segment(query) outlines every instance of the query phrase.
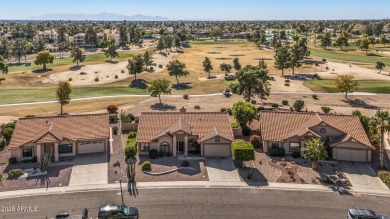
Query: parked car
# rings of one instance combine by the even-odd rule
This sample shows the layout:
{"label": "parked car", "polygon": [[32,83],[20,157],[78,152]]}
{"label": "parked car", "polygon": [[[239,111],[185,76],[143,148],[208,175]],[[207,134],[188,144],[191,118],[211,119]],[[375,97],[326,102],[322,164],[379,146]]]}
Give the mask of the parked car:
{"label": "parked car", "polygon": [[137,219],[139,218],[138,209],[134,207],[130,207],[122,205],[113,204],[110,204],[106,205],[100,206],[98,215],[98,219]]}
{"label": "parked car", "polygon": [[227,89],[224,89],[222,93],[226,96],[231,96],[233,94],[230,89],[226,88]]}
{"label": "parked car", "polygon": [[368,209],[349,209],[348,213],[346,218],[349,219],[390,219],[390,217],[386,216],[382,216],[377,214],[373,211]]}

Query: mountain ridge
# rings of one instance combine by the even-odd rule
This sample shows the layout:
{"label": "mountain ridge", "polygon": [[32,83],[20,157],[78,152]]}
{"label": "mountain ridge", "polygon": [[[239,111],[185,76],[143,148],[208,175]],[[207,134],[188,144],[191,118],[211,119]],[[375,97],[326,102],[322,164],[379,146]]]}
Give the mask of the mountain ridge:
{"label": "mountain ridge", "polygon": [[121,21],[125,20],[130,21],[169,21],[170,19],[165,17],[157,16],[149,16],[140,14],[130,15],[124,15],[112,13],[102,12],[104,13],[92,14],[88,14],[80,13],[76,14],[66,13],[62,13],[46,14],[37,16],[33,16],[26,19],[33,20],[72,20],[76,21],[85,20],[106,21],[104,20],[111,21]]}

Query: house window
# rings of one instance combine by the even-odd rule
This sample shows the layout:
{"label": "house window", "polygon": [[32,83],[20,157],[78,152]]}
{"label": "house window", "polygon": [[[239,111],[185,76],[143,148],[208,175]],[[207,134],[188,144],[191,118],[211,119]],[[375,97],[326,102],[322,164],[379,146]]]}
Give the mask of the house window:
{"label": "house window", "polygon": [[292,152],[299,152],[300,150],[300,143],[292,142],[290,142],[289,151]]}
{"label": "house window", "polygon": [[220,142],[220,137],[218,136],[216,137],[215,138],[215,142]]}
{"label": "house window", "polygon": [[150,149],[150,145],[148,144],[144,144],[141,149],[143,151],[149,151]]}
{"label": "house window", "polygon": [[58,146],[59,148],[59,153],[61,154],[68,153],[72,153],[73,151],[73,149],[72,144],[62,144]]}
{"label": "house window", "polygon": [[168,153],[169,151],[169,145],[170,147],[169,143],[165,142],[161,143],[160,147],[160,151],[165,152],[163,153]]}
{"label": "house window", "polygon": [[33,149],[31,148],[24,148],[23,151],[23,157],[32,157]]}
{"label": "house window", "polygon": [[279,142],[272,142],[271,144],[271,148],[279,148]]}
{"label": "house window", "polygon": [[325,128],[321,128],[320,131],[321,134],[325,134],[326,133],[326,129]]}

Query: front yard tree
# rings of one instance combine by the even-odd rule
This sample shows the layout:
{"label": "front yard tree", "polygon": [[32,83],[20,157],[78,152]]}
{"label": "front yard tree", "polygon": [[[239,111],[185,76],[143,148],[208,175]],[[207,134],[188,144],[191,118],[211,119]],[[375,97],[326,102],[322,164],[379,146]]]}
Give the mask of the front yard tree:
{"label": "front yard tree", "polygon": [[105,49],[104,53],[106,57],[110,57],[110,62],[112,62],[112,59],[118,57],[119,57],[119,55],[117,51],[116,52],[116,48],[115,43],[111,42],[108,46],[107,49]]}
{"label": "front yard tree", "polygon": [[305,105],[304,101],[302,100],[296,100],[293,105],[293,109],[297,112],[301,112]]}
{"label": "front yard tree", "polygon": [[348,93],[352,93],[355,88],[357,88],[358,84],[357,81],[354,80],[354,76],[352,75],[339,75],[333,82],[333,86],[336,90],[341,92],[345,92],[345,98],[347,98]]}
{"label": "front yard tree", "polygon": [[76,62],[76,66],[78,67],[79,62],[84,62],[86,58],[86,55],[83,55],[83,51],[79,47],[76,47],[72,48],[71,52],[70,57],[73,58],[72,63]]}
{"label": "front yard tree", "polygon": [[372,120],[372,127],[379,131],[378,133],[380,136],[379,155],[379,164],[380,168],[383,168],[384,166],[384,157],[383,150],[385,142],[385,133],[390,131],[390,116],[388,111],[377,111],[375,115]]}
{"label": "front yard tree", "polygon": [[173,60],[175,61],[170,61],[167,66],[168,71],[169,75],[169,76],[173,76],[176,78],[177,84],[178,85],[180,85],[178,78],[179,77],[185,76],[186,77],[189,73],[186,69],[186,64],[177,60]]}
{"label": "front yard tree", "polygon": [[331,34],[328,32],[324,34],[321,39],[321,47],[323,47],[326,51],[327,47],[331,46],[332,43]]}
{"label": "front yard tree", "polygon": [[71,96],[72,88],[69,82],[67,81],[60,81],[57,87],[56,94],[58,100],[60,104],[61,108],[60,114],[62,115],[63,113],[63,106],[69,104],[71,99]]}
{"label": "front yard tree", "polygon": [[284,69],[286,69],[290,67],[291,66],[290,59],[290,55],[288,46],[282,46],[278,48],[277,48],[274,56],[275,60],[274,65],[275,68],[282,71],[282,77],[284,74]]}
{"label": "front yard tree", "polygon": [[50,54],[47,50],[45,50],[38,53],[34,62],[35,65],[43,65],[43,70],[46,70],[46,64],[53,63],[54,59],[54,56]]}
{"label": "front yard tree", "polygon": [[361,50],[365,50],[366,54],[367,55],[368,55],[368,51],[370,42],[368,38],[367,37],[363,38],[361,41],[360,39],[359,47]]}
{"label": "front yard tree", "polygon": [[238,81],[238,83],[231,84],[231,88],[233,92],[244,96],[245,100],[249,102],[251,101],[251,99],[257,96],[261,99],[265,99],[266,96],[269,96],[270,92],[270,85],[268,81],[268,70],[260,68],[256,66],[252,66],[248,65],[237,72],[235,76]]}
{"label": "front yard tree", "polygon": [[171,94],[171,88],[170,81],[164,78],[162,79],[157,79],[151,82],[149,88],[148,86],[148,90],[151,94],[155,94],[158,95],[160,104],[162,103],[160,95],[163,94]]}
{"label": "front yard tree", "polygon": [[208,57],[205,57],[204,61],[202,62],[203,70],[207,73],[209,78],[211,77],[211,72],[213,69],[213,67],[211,61]]}
{"label": "front yard tree", "polygon": [[233,106],[232,111],[233,115],[237,121],[241,126],[245,126],[249,123],[254,119],[255,119],[257,115],[257,111],[255,105],[252,104],[252,103],[244,101],[237,101]]}
{"label": "front yard tree", "polygon": [[233,66],[236,71],[239,71],[241,69],[241,65],[239,61],[239,58],[234,58],[233,61]]}
{"label": "front yard tree", "polygon": [[313,170],[317,170],[317,164],[319,160],[323,160],[327,158],[328,157],[328,153],[322,141],[318,139],[314,138],[310,138],[312,139],[305,141],[305,147],[304,147],[301,149],[304,153],[304,158],[306,159],[310,159],[312,163],[312,168]]}
{"label": "front yard tree", "polygon": [[135,76],[135,80],[137,80],[137,74],[142,73],[144,68],[144,60],[141,54],[139,54],[132,57],[132,58],[128,60],[128,65],[126,67],[128,70],[129,74],[133,75]]}
{"label": "front yard tree", "polygon": [[379,72],[380,74],[383,69],[384,69],[385,65],[383,62],[378,61],[376,62],[376,66],[375,66],[377,70],[378,68]]}

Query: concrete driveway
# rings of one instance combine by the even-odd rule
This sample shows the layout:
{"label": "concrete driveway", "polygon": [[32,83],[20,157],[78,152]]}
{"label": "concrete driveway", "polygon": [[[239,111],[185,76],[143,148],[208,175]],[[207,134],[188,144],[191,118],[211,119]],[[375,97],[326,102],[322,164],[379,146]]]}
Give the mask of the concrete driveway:
{"label": "concrete driveway", "polygon": [[380,179],[368,163],[340,161],[340,165],[342,170],[352,185],[352,190],[356,192],[362,192],[382,194],[390,194],[390,190],[388,188]]}
{"label": "concrete driveway", "polygon": [[94,184],[108,184],[108,175],[107,170],[108,172],[107,159],[107,153],[105,152],[103,153],[97,153],[77,155],[74,160],[74,164],[72,170],[69,186],[93,185]]}
{"label": "concrete driveway", "polygon": [[241,181],[237,171],[234,166],[233,162],[231,158],[206,158],[205,160],[205,164],[207,169],[209,180],[209,181],[220,182],[239,182]]}

